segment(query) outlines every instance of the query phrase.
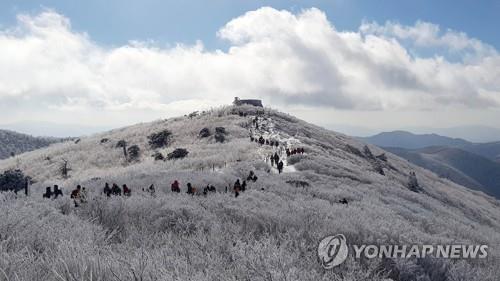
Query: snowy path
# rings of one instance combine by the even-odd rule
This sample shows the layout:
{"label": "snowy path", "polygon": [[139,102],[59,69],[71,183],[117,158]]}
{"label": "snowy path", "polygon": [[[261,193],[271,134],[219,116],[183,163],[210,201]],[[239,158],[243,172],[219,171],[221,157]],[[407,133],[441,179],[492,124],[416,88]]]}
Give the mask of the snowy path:
{"label": "snowy path", "polygon": [[301,142],[297,139],[293,137],[276,131],[275,129],[275,125],[270,118],[266,118],[258,117],[257,122],[259,128],[255,128],[255,125],[252,121],[252,127],[250,130],[251,136],[255,139],[262,137],[267,140],[278,141],[279,143],[279,147],[272,147],[269,145],[259,145],[258,153],[266,163],[273,174],[279,174],[276,164],[272,166],[269,158],[271,154],[278,153],[281,161],[283,161],[284,167],[282,173],[293,173],[297,171],[293,165],[288,165],[285,151],[287,147],[297,147],[301,146]]}

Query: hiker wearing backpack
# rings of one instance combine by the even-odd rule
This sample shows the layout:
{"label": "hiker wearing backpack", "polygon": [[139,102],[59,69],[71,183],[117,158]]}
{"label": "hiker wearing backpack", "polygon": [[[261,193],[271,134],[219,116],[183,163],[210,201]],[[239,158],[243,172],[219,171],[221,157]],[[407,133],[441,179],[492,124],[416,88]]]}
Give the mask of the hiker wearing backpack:
{"label": "hiker wearing backpack", "polygon": [[103,190],[103,193],[108,197],[110,197],[112,192],[112,190],[107,182],[106,181],[105,186]]}
{"label": "hiker wearing backpack", "polygon": [[54,185],[54,190],[53,194],[55,199],[57,199],[58,196],[62,196],[61,197],[63,196],[62,190],[60,189],[59,189],[58,185]]}
{"label": "hiker wearing backpack", "polygon": [[53,194],[51,190],[51,189],[50,185],[49,187],[46,187],[46,191],[43,195],[43,199],[44,198],[50,199],[51,198]]}
{"label": "hiker wearing backpack", "polygon": [[175,181],[171,184],[171,191],[176,193],[180,193],[180,189],[179,182],[177,180],[173,180]]}
{"label": "hiker wearing backpack", "polygon": [[123,195],[125,196],[129,196],[127,197],[131,196],[131,189],[129,188],[128,187],[125,183],[122,187],[123,189]]}
{"label": "hiker wearing backpack", "polygon": [[279,174],[281,174],[283,170],[283,165],[284,165],[282,161],[281,160],[278,164],[278,168]]}
{"label": "hiker wearing backpack", "polygon": [[70,198],[73,199],[75,207],[77,207],[79,206],[79,202],[81,198],[81,186],[79,185],[77,185],[76,189],[74,189],[71,193]]}

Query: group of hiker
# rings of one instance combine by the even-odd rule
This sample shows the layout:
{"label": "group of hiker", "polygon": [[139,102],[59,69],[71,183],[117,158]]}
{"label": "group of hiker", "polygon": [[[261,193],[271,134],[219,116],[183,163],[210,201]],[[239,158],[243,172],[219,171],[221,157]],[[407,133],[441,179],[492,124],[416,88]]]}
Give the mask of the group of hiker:
{"label": "group of hiker", "polygon": [[281,174],[283,170],[284,166],[284,164],[282,160],[280,160],[280,157],[276,151],[275,153],[270,156],[269,158],[271,161],[271,165],[273,168],[276,163],[276,167],[278,170],[279,174]]}
{"label": "group of hiker", "polygon": [[62,198],[63,194],[61,189],[59,189],[58,185],[54,185],[54,191],[52,191],[51,187],[46,187],[46,191],[43,195],[43,198],[51,199],[51,198],[55,199],[60,196],[61,196]]}
{"label": "group of hiker", "polygon": [[[121,188],[114,182],[110,187],[110,184],[106,182],[102,193],[108,197],[115,196],[131,196],[132,190],[124,183]],[[71,191],[70,197],[74,202],[76,208],[82,203],[87,203],[87,189],[78,184],[75,189]],[[250,171],[248,177],[241,183],[238,178],[233,186],[233,190],[236,198],[240,193],[246,190],[248,181],[256,182],[258,178],[253,171]],[[53,191],[51,187],[46,187],[46,192],[43,194],[43,198],[54,199],[58,198],[60,196],[64,196],[62,191],[56,184]],[[216,186],[208,184],[203,190],[202,194],[206,196],[209,193],[216,193],[217,191]],[[181,192],[179,180],[175,180],[171,185],[171,191],[175,193],[179,193]],[[198,194],[197,189],[189,181],[187,184],[187,194],[193,195]],[[147,192],[153,196],[154,196],[156,191],[153,183],[147,189],[143,188],[142,191]],[[228,188],[226,185],[225,191],[227,194]]]}
{"label": "group of hiker", "polygon": [[258,138],[251,136],[250,139],[251,142],[255,142],[260,144],[261,145],[267,145],[275,147],[277,147],[280,145],[279,141],[275,140],[264,139],[263,135]]}
{"label": "group of hiker", "polygon": [[108,197],[110,197],[112,195],[117,196],[121,196],[123,192],[124,197],[125,196],[131,196],[131,189],[125,184],[122,185],[122,188],[121,188],[115,183],[114,182],[110,188],[109,183],[106,182],[103,190],[103,194],[104,194]]}
{"label": "group of hiker", "polygon": [[[85,187],[82,188],[79,184],[70,194],[70,198],[73,199],[75,206],[79,206],[80,203],[85,203],[87,199],[87,191]],[[59,197],[63,197],[63,193],[61,189],[60,189],[58,185],[54,185],[53,190],[52,190],[50,186],[45,188],[47,189],[43,195],[43,198],[50,199],[56,199]]]}
{"label": "group of hiker", "polygon": [[304,154],[305,152],[304,148],[299,148],[291,149],[287,148],[286,150],[286,154],[288,158],[289,157],[292,155],[300,154]]}

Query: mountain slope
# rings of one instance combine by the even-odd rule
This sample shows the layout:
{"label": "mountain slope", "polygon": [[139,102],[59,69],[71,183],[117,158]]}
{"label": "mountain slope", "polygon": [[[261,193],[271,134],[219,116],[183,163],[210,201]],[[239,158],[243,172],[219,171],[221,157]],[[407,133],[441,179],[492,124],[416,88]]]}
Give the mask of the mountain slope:
{"label": "mountain slope", "polygon": [[[19,168],[36,181],[31,188],[31,197],[14,199],[6,195],[0,195],[0,237],[7,237],[11,231],[21,238],[11,241],[5,258],[0,260],[0,267],[11,276],[22,275],[27,280],[34,279],[53,280],[72,279],[128,280],[132,279],[155,280],[364,280],[382,280],[390,275],[395,280],[435,280],[436,273],[451,281],[457,276],[470,280],[494,280],[500,273],[498,267],[500,232],[500,203],[492,197],[457,185],[390,153],[384,159],[382,149],[372,146],[365,147],[360,141],[321,128],[276,111],[245,107],[225,107],[200,114],[136,125],[84,138],[77,142],[66,142],[21,155],[17,160],[9,159],[0,161],[0,170]],[[441,244],[466,243],[491,245],[488,258],[479,262],[445,259],[396,259],[389,263],[379,259],[357,260],[351,255],[338,271],[324,271],[318,263],[315,248],[324,236],[341,233],[353,244]],[[75,209],[70,199],[42,200],[43,187],[58,183],[66,194],[79,183],[89,190],[89,202]],[[283,152],[284,147],[304,147],[304,155],[294,155],[286,159],[286,171],[279,175],[266,159],[270,154]],[[133,191],[131,198],[108,198],[100,194],[105,182],[129,185]],[[248,182],[248,190],[236,197],[224,187],[232,185],[237,178],[245,178],[252,169],[258,177],[257,182]],[[219,192],[205,196],[192,196],[185,193],[187,181],[198,189],[209,184],[214,185]],[[166,147],[153,148],[148,137],[165,130],[173,134]],[[122,149],[116,145],[124,139],[130,147],[136,144],[140,151],[137,161],[127,161]],[[176,160],[155,160],[160,152],[165,157],[177,148],[184,148],[189,152],[185,158]],[[280,142],[280,148],[257,144],[249,138],[262,136]],[[408,186],[410,172],[415,172],[419,183],[415,193]],[[175,179],[181,182],[183,192],[179,194],[170,192],[170,185]],[[65,159],[69,165],[69,178],[63,178],[59,168]],[[157,191],[154,197],[140,190],[154,183]],[[211,136],[201,138],[198,132],[207,127]],[[345,197],[350,204],[338,204]],[[224,143],[217,142],[223,134]],[[253,123],[256,117],[258,128]]]}
{"label": "mountain slope", "polygon": [[500,199],[500,164],[483,157],[457,148],[443,147],[431,147],[420,149],[412,150],[401,148],[390,148],[386,147],[385,149],[415,164],[430,170],[441,176],[459,184],[470,188],[480,190],[493,196]]}
{"label": "mountain slope", "polygon": [[9,157],[13,154],[15,155],[45,147],[60,140],[53,138],[49,138],[35,137],[28,135],[6,130],[0,130],[0,159],[4,159]]}

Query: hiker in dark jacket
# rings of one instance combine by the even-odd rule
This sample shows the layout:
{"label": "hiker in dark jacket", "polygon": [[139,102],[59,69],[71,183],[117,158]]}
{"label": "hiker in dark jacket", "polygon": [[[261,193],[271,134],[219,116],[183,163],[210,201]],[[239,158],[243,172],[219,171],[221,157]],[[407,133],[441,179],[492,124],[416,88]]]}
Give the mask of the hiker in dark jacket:
{"label": "hiker in dark jacket", "polygon": [[112,192],[112,191],[108,183],[105,183],[105,187],[104,187],[103,192],[107,197],[111,197],[110,196]]}
{"label": "hiker in dark jacket", "polygon": [[189,194],[194,195],[195,191],[195,188],[192,187],[191,183],[187,183],[187,194]]}
{"label": "hiker in dark jacket", "polygon": [[281,160],[278,164],[278,168],[279,174],[281,174],[283,170],[283,165],[284,165],[282,161]]}
{"label": "hiker in dark jacket", "polygon": [[244,179],[241,185],[241,190],[243,193],[246,189],[247,184],[245,180]]}
{"label": "hiker in dark jacket", "polygon": [[173,192],[180,193],[180,189],[179,182],[177,180],[173,180],[175,181],[171,184],[171,191]]}
{"label": "hiker in dark jacket", "polygon": [[70,198],[73,199],[75,207],[77,207],[79,206],[79,202],[81,199],[81,186],[79,185],[77,185],[76,189],[71,192]]}
{"label": "hiker in dark jacket", "polygon": [[270,160],[271,158],[271,166],[274,166],[275,159],[273,154],[272,156],[271,154]]}
{"label": "hiker in dark jacket", "polygon": [[129,188],[128,187],[125,183],[122,187],[123,189],[123,195],[126,196],[131,196],[131,189]]}
{"label": "hiker in dark jacket", "polygon": [[241,190],[241,184],[239,179],[237,179],[233,187],[234,191],[236,192],[240,192]]}
{"label": "hiker in dark jacket", "polygon": [[54,190],[53,194],[55,199],[57,199],[58,196],[62,196],[61,197],[63,196],[62,190],[60,189],[59,189],[58,185],[54,185]]}
{"label": "hiker in dark jacket", "polygon": [[121,196],[122,191],[121,190],[119,186],[115,183],[113,183],[111,191],[111,194],[117,196]]}
{"label": "hiker in dark jacket", "polygon": [[280,159],[280,158],[276,152],[274,156],[275,163],[279,163]]}
{"label": "hiker in dark jacket", "polygon": [[46,191],[43,195],[43,199],[44,198],[50,199],[51,198],[53,194],[51,190],[51,187],[46,187]]}

